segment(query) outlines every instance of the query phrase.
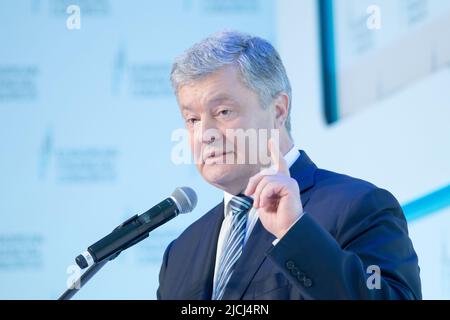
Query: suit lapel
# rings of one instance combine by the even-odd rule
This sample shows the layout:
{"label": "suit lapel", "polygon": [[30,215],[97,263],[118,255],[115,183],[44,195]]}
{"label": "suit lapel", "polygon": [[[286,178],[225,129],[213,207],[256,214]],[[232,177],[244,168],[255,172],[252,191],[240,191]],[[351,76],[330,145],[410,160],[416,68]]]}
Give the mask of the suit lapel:
{"label": "suit lapel", "polygon": [[316,170],[317,170],[317,166],[315,165],[304,151],[300,150],[300,155],[296,162],[291,166],[289,170],[292,178],[296,180],[299,186],[300,191],[300,195],[303,207],[305,208],[309,200],[311,193],[311,189],[314,185],[315,181],[314,175]]}
{"label": "suit lapel", "polygon": [[[222,300],[240,300],[257,272],[266,258],[267,251],[272,248],[272,242],[277,238],[273,235],[265,230],[259,219],[258,220],[244,248],[241,256],[238,260],[234,271],[228,283]],[[300,151],[300,156],[294,164],[290,168],[291,177],[295,179],[298,183],[300,188],[300,195],[304,209],[311,195],[310,189],[314,184],[314,173],[317,168],[304,151]],[[217,246],[217,238],[216,243]]]}
{"label": "suit lapel", "polygon": [[275,240],[275,236],[266,231],[259,220],[258,220],[244,248],[241,256],[236,263],[235,269],[228,283],[222,299],[225,300],[240,300],[243,294],[252,280],[262,263],[265,259],[267,250],[272,246],[272,242]]}
{"label": "suit lapel", "polygon": [[224,218],[224,205],[223,200],[221,203],[211,210],[213,215],[213,218],[208,226],[205,226],[205,233],[200,236],[203,239],[201,240],[206,247],[205,257],[203,261],[205,261],[204,268],[203,270],[199,270],[202,285],[202,289],[200,290],[199,297],[193,298],[194,299],[210,300],[212,295],[212,291],[214,274],[216,255],[218,238],[220,231],[221,226]]}

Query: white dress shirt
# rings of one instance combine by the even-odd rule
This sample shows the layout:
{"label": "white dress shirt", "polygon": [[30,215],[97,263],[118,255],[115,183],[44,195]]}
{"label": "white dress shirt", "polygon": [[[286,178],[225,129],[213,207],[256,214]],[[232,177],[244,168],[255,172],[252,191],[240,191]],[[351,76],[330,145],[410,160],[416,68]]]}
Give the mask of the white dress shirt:
{"label": "white dress shirt", "polygon": [[[232,216],[231,211],[229,207],[229,203],[234,196],[230,193],[224,192],[224,218],[219,235],[216,254],[216,258],[214,278],[214,284],[216,281],[217,273],[223,248],[224,242],[231,228]],[[256,210],[253,206],[248,213],[248,217],[246,227],[246,233],[244,239],[244,245],[245,245],[255,225],[259,218]],[[295,146],[284,156],[284,158],[289,168],[294,164],[301,154]],[[276,239],[273,243],[275,246],[279,239]],[[294,223],[298,221],[298,218]]]}

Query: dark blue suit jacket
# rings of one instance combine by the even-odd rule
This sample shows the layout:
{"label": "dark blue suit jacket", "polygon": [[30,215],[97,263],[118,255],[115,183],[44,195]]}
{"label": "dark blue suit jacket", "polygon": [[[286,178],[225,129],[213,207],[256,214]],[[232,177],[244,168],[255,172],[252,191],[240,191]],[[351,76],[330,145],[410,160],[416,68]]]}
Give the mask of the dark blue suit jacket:
{"label": "dark blue suit jacket", "polygon": [[[275,247],[271,244],[275,237],[267,231],[258,220],[245,246],[224,294],[223,300],[242,299],[421,299],[421,292],[418,259],[408,235],[406,219],[398,202],[390,193],[364,181],[320,169],[301,150],[301,156],[290,168],[291,176],[298,182],[305,214],[288,232]],[[157,294],[158,299],[211,299],[218,236],[224,216],[223,201],[190,226],[166,248],[160,273],[160,284]],[[377,266],[381,272],[380,290],[366,283],[376,284],[371,266]]]}

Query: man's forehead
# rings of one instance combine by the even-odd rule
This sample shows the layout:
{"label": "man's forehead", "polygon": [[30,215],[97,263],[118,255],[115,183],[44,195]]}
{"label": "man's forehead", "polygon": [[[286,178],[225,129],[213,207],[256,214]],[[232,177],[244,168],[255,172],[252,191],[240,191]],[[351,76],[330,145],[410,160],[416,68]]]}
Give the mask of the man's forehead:
{"label": "man's forehead", "polygon": [[[219,104],[224,103],[237,104],[237,102],[233,95],[229,93],[225,92],[222,92],[213,94],[210,95],[206,93],[202,98],[200,102],[204,105],[208,107],[212,107]],[[195,109],[193,102],[189,101],[180,101],[180,105],[182,110],[186,110],[191,111]]]}
{"label": "man's forehead", "polygon": [[240,74],[235,66],[226,66],[210,74],[196,80],[186,82],[185,84],[180,86],[178,92],[178,99],[182,108],[190,109],[189,108],[193,102],[200,102],[205,105],[208,104],[217,104],[225,101],[237,103],[242,92],[246,87],[240,78]]}
{"label": "man's forehead", "polygon": [[223,92],[215,95],[211,95],[213,96],[209,97],[208,104],[216,104],[226,102],[230,102],[235,103],[237,102],[233,95],[231,93],[227,92]]}

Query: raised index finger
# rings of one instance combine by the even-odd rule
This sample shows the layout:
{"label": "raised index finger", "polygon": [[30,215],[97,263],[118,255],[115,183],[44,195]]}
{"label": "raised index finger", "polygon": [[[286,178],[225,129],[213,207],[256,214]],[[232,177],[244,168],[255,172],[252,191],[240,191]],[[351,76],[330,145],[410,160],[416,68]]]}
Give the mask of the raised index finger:
{"label": "raised index finger", "polygon": [[268,142],[268,145],[271,157],[272,163],[272,165],[277,172],[280,172],[285,174],[290,177],[290,174],[288,166],[279,149],[279,143],[274,143],[273,139],[271,137]]}

